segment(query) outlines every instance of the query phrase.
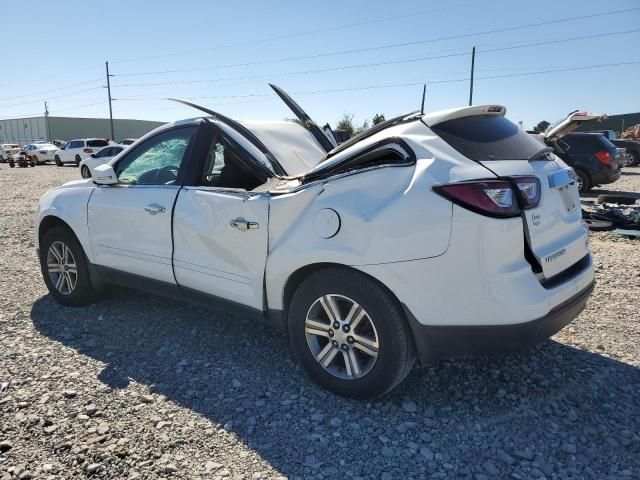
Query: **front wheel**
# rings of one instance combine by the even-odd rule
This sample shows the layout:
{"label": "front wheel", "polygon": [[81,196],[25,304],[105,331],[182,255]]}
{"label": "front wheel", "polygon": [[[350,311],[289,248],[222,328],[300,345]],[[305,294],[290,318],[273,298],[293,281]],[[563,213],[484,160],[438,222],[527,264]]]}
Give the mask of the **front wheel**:
{"label": "front wheel", "polygon": [[378,397],[390,391],[404,379],[411,369],[415,360],[415,349],[401,308],[396,299],[383,287],[365,274],[343,268],[330,268],[312,274],[299,286],[292,299],[288,314],[288,325],[291,347],[298,360],[313,380],[328,389],[343,396],[365,399]]}
{"label": "front wheel", "polygon": [[81,169],[81,176],[86,179],[87,178],[91,178],[91,174],[89,168],[85,165],[83,165]]}
{"label": "front wheel", "polygon": [[63,165],[63,163],[61,161],[59,156],[57,154],[55,157],[55,163],[58,167],[62,167]]}
{"label": "front wheel", "polygon": [[66,306],[84,306],[95,301],[97,294],[92,285],[89,274],[87,258],[80,243],[69,229],[62,226],[55,226],[45,233],[40,243],[40,257],[41,271],[48,290],[56,301]]}

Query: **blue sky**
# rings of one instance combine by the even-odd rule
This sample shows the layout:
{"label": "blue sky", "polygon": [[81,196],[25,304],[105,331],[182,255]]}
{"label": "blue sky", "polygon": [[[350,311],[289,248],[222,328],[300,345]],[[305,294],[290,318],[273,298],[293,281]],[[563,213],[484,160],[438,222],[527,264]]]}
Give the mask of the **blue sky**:
{"label": "blue sky", "polygon": [[[561,19],[640,7],[638,0],[488,1],[367,1],[279,2],[247,1],[221,2],[192,0],[143,2],[113,0],[108,2],[72,1],[0,1],[0,53],[4,69],[0,82],[0,118],[39,115],[47,99],[51,115],[99,117],[108,116],[104,75],[104,60],[110,61],[114,117],[171,121],[196,115],[192,109],[161,99],[171,96],[190,98],[236,118],[279,119],[291,116],[285,105],[270,92],[267,82],[279,84],[295,98],[316,121],[334,123],[346,112],[354,114],[358,122],[380,112],[388,117],[419,108],[423,80],[427,82],[427,111],[467,105],[471,47],[477,46],[474,104],[496,103],[506,105],[509,117],[529,128],[542,119],[554,121],[575,108],[612,114],[640,111],[640,54],[637,50],[640,40],[640,30],[640,10],[492,33],[479,33]],[[506,47],[615,33],[607,36],[505,50]],[[637,63],[570,71],[574,67],[631,62]],[[560,68],[568,71],[540,74],[530,73]],[[325,53],[370,49],[334,56]],[[169,73],[152,73],[195,68],[201,70]],[[414,43],[406,46],[374,49],[392,44]],[[274,62],[270,60],[312,56],[316,57]]]}

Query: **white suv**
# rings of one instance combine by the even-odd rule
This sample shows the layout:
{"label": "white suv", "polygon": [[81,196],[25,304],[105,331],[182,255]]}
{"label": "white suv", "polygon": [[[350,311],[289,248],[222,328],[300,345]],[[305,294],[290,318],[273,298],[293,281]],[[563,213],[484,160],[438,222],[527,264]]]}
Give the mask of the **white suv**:
{"label": "white suv", "polygon": [[109,141],[105,139],[95,138],[89,138],[87,139],[76,139],[68,141],[63,148],[55,152],[54,158],[56,165],[61,166],[66,163],[73,163],[78,165],[81,161],[105,146],[109,145]]}
{"label": "white suv", "polygon": [[165,125],[151,132],[108,163],[95,167],[92,179],[71,182],[42,196],[37,214],[36,237],[44,280],[53,298],[64,305],[81,306],[94,301],[103,285],[112,283],[198,301],[216,302],[287,330],[292,350],[311,377],[326,388],[347,396],[369,398],[389,392],[407,375],[417,358],[423,366],[438,359],[520,349],[548,338],[580,314],[593,287],[594,275],[574,172],[546,148],[505,117],[505,107],[493,105],[467,107],[425,114],[417,112],[386,120],[335,148],[328,136],[283,92],[275,87],[301,121],[238,122],[200,106],[209,116]]}

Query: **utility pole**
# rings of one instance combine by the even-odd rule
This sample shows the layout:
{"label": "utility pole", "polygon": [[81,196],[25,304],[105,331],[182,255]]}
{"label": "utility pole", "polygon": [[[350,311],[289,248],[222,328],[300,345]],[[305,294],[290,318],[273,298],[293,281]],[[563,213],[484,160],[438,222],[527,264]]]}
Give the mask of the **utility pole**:
{"label": "utility pole", "polygon": [[105,62],[106,70],[107,85],[109,108],[110,122],[111,140],[115,142],[114,127],[113,123],[112,106],[112,100],[110,88],[110,77],[109,70],[108,61]]}
{"label": "utility pole", "polygon": [[476,50],[475,45],[472,50],[471,67],[470,83],[469,102],[469,106],[471,106],[473,101],[473,94],[474,78],[475,56],[475,52]]}
{"label": "utility pole", "polygon": [[45,110],[44,114],[45,118],[45,139],[46,141],[50,141],[54,140],[50,137],[49,120],[49,114],[47,102],[45,100],[44,104]]}

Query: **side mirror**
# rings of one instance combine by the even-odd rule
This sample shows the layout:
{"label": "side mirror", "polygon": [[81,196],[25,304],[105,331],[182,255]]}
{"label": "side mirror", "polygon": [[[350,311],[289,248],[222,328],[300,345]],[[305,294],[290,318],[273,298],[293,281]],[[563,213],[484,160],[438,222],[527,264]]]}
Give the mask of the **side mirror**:
{"label": "side mirror", "polygon": [[95,184],[100,185],[114,185],[118,183],[118,180],[115,172],[112,166],[107,164],[103,164],[94,168],[92,173],[92,177]]}
{"label": "side mirror", "polygon": [[93,153],[89,156],[92,158],[96,158],[96,153]]}

